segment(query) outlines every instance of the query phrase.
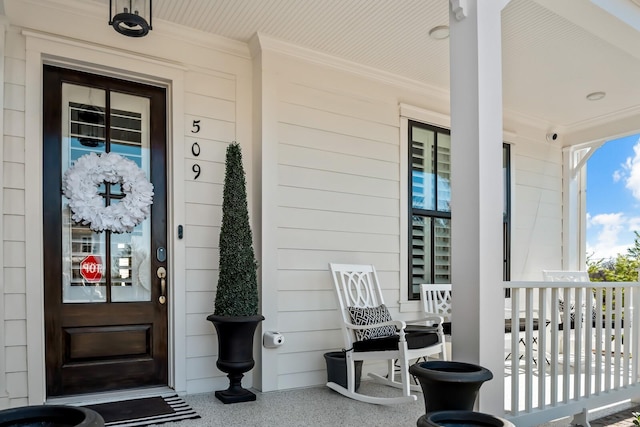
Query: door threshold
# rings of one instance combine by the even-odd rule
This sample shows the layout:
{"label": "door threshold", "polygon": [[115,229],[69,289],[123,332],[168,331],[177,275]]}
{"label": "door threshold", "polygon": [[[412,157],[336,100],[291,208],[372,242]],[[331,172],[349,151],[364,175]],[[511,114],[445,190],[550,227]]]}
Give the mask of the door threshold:
{"label": "door threshold", "polygon": [[177,394],[175,390],[167,386],[160,386],[158,387],[151,387],[131,389],[96,393],[48,398],[45,403],[47,405],[61,405],[82,406],[130,399],[157,396],[169,396]]}

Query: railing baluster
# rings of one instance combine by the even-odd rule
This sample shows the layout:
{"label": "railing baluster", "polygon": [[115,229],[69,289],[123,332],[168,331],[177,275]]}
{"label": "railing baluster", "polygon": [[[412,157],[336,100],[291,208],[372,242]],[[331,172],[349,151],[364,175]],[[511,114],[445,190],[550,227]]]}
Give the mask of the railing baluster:
{"label": "railing baluster", "polygon": [[[632,308],[640,306],[640,283],[622,283],[554,282],[552,286],[547,282],[504,282],[510,288],[512,309],[510,359],[511,377],[508,383],[510,403],[504,407],[508,414],[507,418],[522,419],[533,419],[547,409],[557,415],[566,406],[567,415],[577,408],[587,407],[592,408],[611,403],[612,396],[620,396],[620,401],[626,400],[640,388],[640,370],[638,358],[632,356],[640,354],[639,331],[632,326],[640,323],[640,311]],[[574,323],[570,320],[572,300],[574,304]],[[559,299],[564,300],[564,310],[560,314]],[[523,318],[524,331],[520,333],[520,318]],[[534,319],[538,319],[538,327],[534,330]]]}

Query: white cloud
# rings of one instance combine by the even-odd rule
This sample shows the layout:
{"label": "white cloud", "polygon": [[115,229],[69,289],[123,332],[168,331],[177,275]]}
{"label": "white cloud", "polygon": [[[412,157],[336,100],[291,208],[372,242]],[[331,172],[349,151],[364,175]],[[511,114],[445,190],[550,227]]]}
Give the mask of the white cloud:
{"label": "white cloud", "polygon": [[614,183],[618,182],[623,177],[623,173],[619,170],[615,170],[617,171],[614,171],[612,176]]}
{"label": "white cloud", "polygon": [[625,180],[625,187],[631,191],[634,197],[638,200],[640,200],[640,141],[633,146],[634,154],[633,158],[629,157],[626,161],[623,167],[628,170],[628,174]]}
{"label": "white cloud", "polygon": [[639,230],[640,222],[640,217],[626,217],[622,212],[614,213],[601,214],[593,216],[587,213],[587,226],[591,228],[590,235],[596,235],[588,241],[586,247],[587,253],[593,260],[602,259],[614,258],[619,254],[626,254],[628,248],[634,246],[634,230]]}

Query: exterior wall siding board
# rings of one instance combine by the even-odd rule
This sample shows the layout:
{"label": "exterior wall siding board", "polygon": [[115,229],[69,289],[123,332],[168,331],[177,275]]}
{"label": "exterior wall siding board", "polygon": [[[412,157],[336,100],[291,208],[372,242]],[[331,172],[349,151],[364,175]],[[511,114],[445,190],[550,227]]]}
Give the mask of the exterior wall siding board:
{"label": "exterior wall siding board", "polygon": [[338,90],[335,88],[321,87],[314,83],[301,84],[296,82],[284,82],[281,86],[280,101],[288,103],[340,115],[344,117],[351,117],[368,121],[374,124],[385,124],[391,126],[397,126],[397,122],[394,118],[397,113],[397,105],[388,103],[381,100],[369,97],[362,93],[354,92],[350,93],[342,89]]}
{"label": "exterior wall siding board", "polygon": [[187,367],[187,379],[190,380],[215,377],[225,375],[216,368],[217,353],[211,356],[195,357],[190,357]]}
{"label": "exterior wall siding board", "polygon": [[[206,321],[206,318],[202,316],[202,313],[195,313],[191,314],[186,314],[186,322],[190,337],[194,337],[202,335],[210,336],[214,330],[213,326],[210,322]],[[210,337],[206,337],[205,339],[213,344],[215,344]],[[209,301],[212,305],[213,300]]]}
{"label": "exterior wall siding board", "polygon": [[4,290],[5,294],[17,293],[20,294],[26,292],[26,285],[25,268],[21,267],[17,268],[5,267],[3,276],[4,280]]}
{"label": "exterior wall siding board", "polygon": [[[196,137],[192,135],[188,135],[185,139],[184,152],[184,157],[187,159],[217,163],[224,166],[225,160],[226,148],[229,141],[222,141],[210,139],[205,139],[200,137]],[[197,142],[200,147],[199,155],[194,155],[193,150],[194,149],[193,144]]]}
{"label": "exterior wall siding board", "polygon": [[387,234],[374,234],[341,232],[310,230],[300,230],[281,228],[278,242],[278,246],[283,249],[335,250],[337,248],[350,251],[363,251],[389,253],[397,253],[399,250],[398,240],[396,236]]}
{"label": "exterior wall siding board", "polygon": [[5,320],[17,320],[26,319],[26,296],[23,294],[5,294],[4,308],[4,312]]}
{"label": "exterior wall siding board", "polygon": [[202,314],[203,323],[207,322],[205,317],[213,312],[213,301],[215,295],[213,291],[203,291],[201,292],[188,292],[186,297],[187,301],[187,314]]}
{"label": "exterior wall siding board", "polygon": [[16,84],[5,82],[4,89],[4,108],[9,110],[24,111],[25,109],[25,98],[24,91],[25,89],[24,84]]}
{"label": "exterior wall siding board", "polygon": [[378,197],[374,195],[359,195],[317,190],[294,188],[296,187],[281,187],[279,197],[281,207],[299,208],[303,209],[324,210],[369,215],[374,215],[398,217],[397,207],[398,203],[392,199],[386,199]]}
{"label": "exterior wall siding board", "polygon": [[190,358],[204,357],[209,356],[213,356],[217,354],[217,348],[214,341],[210,337],[206,335],[200,335],[198,336],[189,336],[187,339],[187,357]]}
{"label": "exterior wall siding board", "polygon": [[208,70],[207,73],[192,71],[187,71],[185,82],[185,92],[193,94],[198,94],[207,97],[236,102],[236,88],[237,82],[235,76],[232,74],[216,72],[213,70]]}
{"label": "exterior wall siding board", "polygon": [[24,241],[4,241],[4,267],[25,267],[25,262],[26,256],[25,243]]}
{"label": "exterior wall siding board", "polygon": [[541,269],[561,269],[562,251],[562,155],[560,147],[531,143],[512,145],[512,163],[515,173],[514,191],[515,196],[512,204],[514,215],[512,219],[512,235],[511,276],[512,280],[541,280]]}
{"label": "exterior wall siding board", "polygon": [[[186,179],[188,180],[187,182],[196,180],[202,183],[221,183],[224,179],[224,164],[198,159],[196,160],[188,158],[184,160],[187,173]],[[200,172],[196,177],[196,173],[191,169],[195,162],[200,166]],[[212,200],[207,200],[203,197],[201,197],[200,203],[212,203]]]}
{"label": "exterior wall siding board", "polygon": [[282,333],[297,332],[303,332],[309,330],[339,330],[340,324],[334,302],[334,304],[330,309],[324,310],[310,310],[306,311],[304,316],[300,316],[299,311],[287,311],[281,310],[278,321],[278,331]]}
{"label": "exterior wall siding board", "polygon": [[399,260],[388,254],[380,253],[358,252],[351,252],[339,250],[329,251],[319,251],[278,249],[278,270],[321,270],[325,271],[331,281],[328,265],[330,262],[347,263],[373,264],[379,269],[386,269],[399,271]]}
{"label": "exterior wall siding board", "polygon": [[[227,121],[216,119],[214,119],[200,115],[201,116],[193,115],[186,115],[185,120],[187,132],[191,132],[193,120],[200,120],[201,131],[197,133],[201,139],[221,141],[231,141],[235,140],[235,123],[231,121]],[[187,133],[185,137],[193,137],[192,134]]]}
{"label": "exterior wall siding board", "polygon": [[[189,203],[187,206],[187,211],[186,224],[196,226],[210,226],[208,227],[220,226],[222,215],[222,210],[221,205],[206,204],[200,203]],[[217,247],[217,242],[215,242],[215,247]]]}
{"label": "exterior wall siding board", "polygon": [[[300,317],[305,316],[307,311],[330,310],[335,310],[336,304],[336,299],[332,292],[328,291],[308,291],[280,291],[278,294],[278,307],[280,312],[298,312]],[[324,329],[323,325],[318,325],[317,328]]]}
{"label": "exterior wall siding board", "polygon": [[[186,288],[188,292],[195,291],[209,291],[215,288],[218,278],[218,271],[210,269],[203,269],[201,270],[190,270],[186,271]],[[213,301],[210,302],[213,306]]]}
{"label": "exterior wall siding board", "polygon": [[25,211],[25,193],[23,189],[18,189],[4,188],[3,193],[3,208],[4,214],[20,215],[24,215]]}
{"label": "exterior wall siding board", "polygon": [[25,221],[24,216],[16,215],[3,215],[3,223],[4,241],[25,241]]}
{"label": "exterior wall siding board", "polygon": [[351,175],[389,180],[397,183],[398,175],[398,164],[383,160],[368,159],[363,157],[347,156],[338,153],[328,152],[320,148],[314,149],[292,146],[284,144],[280,144],[279,159],[279,164],[293,166],[305,169],[319,170],[339,173],[343,175]]}
{"label": "exterior wall siding board", "polygon": [[214,244],[216,244],[219,240],[220,227],[204,226],[199,226],[189,225],[184,228],[185,236],[188,235],[190,240],[190,247],[210,247]]}
{"label": "exterior wall siding board", "polygon": [[198,115],[205,117],[228,122],[235,122],[235,102],[228,100],[218,99],[203,95],[191,93],[185,93],[185,105],[187,114]]}
{"label": "exterior wall siding board", "polygon": [[394,217],[329,211],[308,210],[296,208],[280,207],[278,217],[278,226],[284,228],[311,230],[340,231],[358,233],[368,233],[397,235],[396,231],[397,227],[398,219]]}
{"label": "exterior wall siding board", "polygon": [[27,380],[27,372],[26,371],[22,372],[11,372],[6,374],[6,378],[7,384],[6,383],[7,391],[11,399],[12,403],[14,399],[27,397],[28,393]]}
{"label": "exterior wall siding board", "polygon": [[375,193],[378,197],[385,198],[398,198],[399,186],[397,181],[374,177],[366,176],[360,176],[350,172],[337,173],[329,171],[307,168],[296,166],[281,165],[278,170],[278,177],[282,186],[289,187],[295,187],[328,191],[357,194],[365,194],[375,188]]}
{"label": "exterior wall siding board", "polygon": [[219,253],[218,248],[195,248],[187,247],[186,252],[187,270],[192,269],[218,269]]}
{"label": "exterior wall siding board", "polygon": [[293,124],[314,129],[322,129],[329,132],[393,144],[398,138],[397,126],[393,126],[374,123],[366,120],[350,117],[346,117],[336,113],[317,110],[307,107],[290,104],[282,102],[278,107],[279,114],[279,122],[284,123]]}
{"label": "exterior wall siding board", "polygon": [[317,148],[321,148],[326,151],[362,158],[368,158],[387,161],[394,163],[398,163],[399,159],[399,152],[398,147],[385,141],[384,142],[350,135],[337,134],[328,130],[315,128],[308,128],[294,124],[284,123],[279,123],[278,127],[279,141],[284,144],[301,147]]}
{"label": "exterior wall siding board", "polygon": [[21,189],[25,189],[25,174],[24,163],[20,163],[12,162],[5,161],[3,166],[3,179],[5,188]]}
{"label": "exterior wall siding board", "polygon": [[26,322],[25,318],[20,320],[7,320],[4,322],[5,326],[5,344],[7,347],[16,346],[25,346],[27,338],[26,335]]}
{"label": "exterior wall siding board", "polygon": [[8,162],[23,163],[25,159],[25,155],[24,138],[10,136],[4,135],[3,148],[4,161]]}
{"label": "exterior wall siding board", "polygon": [[185,203],[203,203],[203,201],[213,204],[219,204],[222,198],[223,186],[221,183],[210,183],[194,181],[187,181],[185,184]]}
{"label": "exterior wall siding board", "polygon": [[6,348],[6,370],[8,373],[17,372],[27,372],[27,357],[26,346],[11,346]]}
{"label": "exterior wall siding board", "polygon": [[4,134],[9,136],[20,137],[24,138],[25,134],[24,127],[25,120],[25,116],[24,111],[9,110],[5,109],[4,112]]}
{"label": "exterior wall siding board", "polygon": [[5,83],[16,85],[20,85],[24,87],[25,83],[25,68],[26,66],[24,58],[15,58],[8,56],[5,59]]}

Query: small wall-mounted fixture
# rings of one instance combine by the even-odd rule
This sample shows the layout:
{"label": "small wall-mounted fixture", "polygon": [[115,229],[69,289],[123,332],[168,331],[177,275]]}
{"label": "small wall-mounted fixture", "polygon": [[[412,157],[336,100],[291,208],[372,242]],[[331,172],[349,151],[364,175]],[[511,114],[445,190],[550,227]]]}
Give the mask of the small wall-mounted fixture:
{"label": "small wall-mounted fixture", "polygon": [[597,101],[603,99],[606,95],[606,93],[602,91],[596,91],[598,92],[593,92],[586,95],[586,99],[592,101]]}
{"label": "small wall-mounted fixture", "polygon": [[429,35],[432,39],[437,40],[443,40],[448,38],[450,33],[449,26],[445,25],[441,25],[439,26],[434,27],[429,31]]}
{"label": "small wall-mounted fixture", "polygon": [[551,133],[547,133],[546,136],[547,141],[552,142],[556,141],[558,137],[558,134],[554,132],[549,132]]}
{"label": "small wall-mounted fixture", "polygon": [[130,37],[144,37],[152,28],[152,0],[109,0],[109,23],[117,32]]}

